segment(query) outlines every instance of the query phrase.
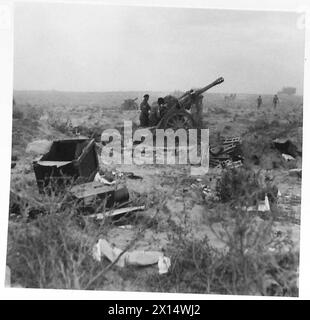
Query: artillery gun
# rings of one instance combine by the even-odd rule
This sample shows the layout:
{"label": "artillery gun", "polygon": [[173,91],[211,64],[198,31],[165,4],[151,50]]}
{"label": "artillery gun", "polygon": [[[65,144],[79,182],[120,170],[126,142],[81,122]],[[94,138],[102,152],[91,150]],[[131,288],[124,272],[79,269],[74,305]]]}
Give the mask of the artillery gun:
{"label": "artillery gun", "polygon": [[125,99],[121,106],[122,110],[138,110],[138,105],[136,101],[139,98],[134,98],[136,99]]}
{"label": "artillery gun", "polygon": [[221,77],[214,81],[210,84],[202,88],[196,90],[192,89],[184,93],[181,97],[177,98],[171,95],[164,97],[165,102],[166,106],[166,110],[164,114],[156,126],[156,128],[160,129],[164,129],[171,128],[175,130],[180,128],[189,129],[200,127],[199,123],[201,119],[197,119],[195,109],[202,108],[203,93],[215,86],[222,83],[225,79]]}

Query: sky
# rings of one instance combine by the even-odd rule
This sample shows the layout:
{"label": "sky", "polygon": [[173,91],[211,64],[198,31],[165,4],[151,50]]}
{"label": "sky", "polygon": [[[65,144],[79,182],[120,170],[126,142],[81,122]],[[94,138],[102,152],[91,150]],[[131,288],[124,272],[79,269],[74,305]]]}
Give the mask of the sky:
{"label": "sky", "polygon": [[224,83],[212,89],[212,92],[271,94],[277,92],[284,86],[294,86],[301,95],[303,91],[304,44],[304,30],[296,28],[298,13],[266,11],[246,11],[176,8],[109,6],[105,5],[75,4],[17,3],[15,8],[14,23],[14,90],[100,91],[164,91],[187,90],[204,86],[219,77],[224,77]]}

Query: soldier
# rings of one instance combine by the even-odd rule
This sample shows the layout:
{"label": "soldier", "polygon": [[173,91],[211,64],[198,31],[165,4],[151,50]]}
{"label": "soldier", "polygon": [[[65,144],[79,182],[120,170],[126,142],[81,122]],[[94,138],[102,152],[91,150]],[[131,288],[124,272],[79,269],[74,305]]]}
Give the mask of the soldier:
{"label": "soldier", "polygon": [[279,99],[276,93],[273,98],[273,103],[274,109],[276,109],[278,102],[279,104]]}
{"label": "soldier", "polygon": [[160,97],[157,102],[158,104],[159,110],[160,120],[163,117],[167,110],[167,104],[165,102],[164,98]]}
{"label": "soldier", "polygon": [[149,125],[152,126],[156,126],[159,121],[161,117],[160,116],[160,104],[157,102],[152,104],[149,116]]}
{"label": "soldier", "polygon": [[191,113],[193,118],[195,122],[199,128],[202,126],[202,116],[203,106],[202,104],[203,96],[201,95],[196,96],[193,92],[191,95],[192,104],[191,102]]}
{"label": "soldier", "polygon": [[259,97],[257,99],[257,109],[261,109],[260,108],[262,104],[262,98],[260,94]]}
{"label": "soldier", "polygon": [[142,127],[147,127],[149,124],[149,117],[150,105],[148,104],[149,96],[150,95],[146,94],[143,96],[143,100],[140,105],[140,125]]}

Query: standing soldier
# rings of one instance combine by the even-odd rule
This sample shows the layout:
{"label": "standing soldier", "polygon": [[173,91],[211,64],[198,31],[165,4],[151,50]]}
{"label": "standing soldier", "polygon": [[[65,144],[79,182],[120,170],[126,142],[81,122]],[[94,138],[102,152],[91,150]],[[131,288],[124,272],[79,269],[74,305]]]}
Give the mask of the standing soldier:
{"label": "standing soldier", "polygon": [[143,96],[143,100],[140,105],[140,126],[143,127],[147,127],[149,124],[149,114],[150,108],[151,110],[149,103],[148,105],[149,96],[150,95],[146,94]]}
{"label": "standing soldier", "polygon": [[279,104],[279,99],[276,93],[273,98],[273,103],[274,109],[276,109],[278,102]]}
{"label": "standing soldier", "polygon": [[198,127],[201,128],[202,126],[202,118],[203,106],[202,102],[203,100],[203,96],[201,95],[196,96],[193,92],[191,95],[191,102],[192,100],[191,107],[191,113],[194,120]]}
{"label": "standing soldier", "polygon": [[154,102],[151,106],[151,109],[149,115],[149,125],[152,126],[156,126],[160,119],[159,104]]}
{"label": "standing soldier", "polygon": [[160,119],[164,116],[167,110],[167,105],[164,98],[161,97],[157,99],[159,100],[157,101],[159,110],[159,115]]}
{"label": "standing soldier", "polygon": [[257,109],[261,109],[260,108],[262,104],[262,98],[260,94],[259,97],[257,99]]}

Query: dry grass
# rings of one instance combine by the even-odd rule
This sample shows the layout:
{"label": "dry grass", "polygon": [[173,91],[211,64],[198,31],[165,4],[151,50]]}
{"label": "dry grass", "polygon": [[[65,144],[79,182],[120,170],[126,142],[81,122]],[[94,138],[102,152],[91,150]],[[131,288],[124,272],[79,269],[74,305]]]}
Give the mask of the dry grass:
{"label": "dry grass", "polygon": [[[169,231],[169,244],[165,252],[172,260],[172,267],[167,275],[158,275],[157,271],[143,272],[139,269],[129,268],[119,270],[107,261],[97,262],[92,258],[92,247],[99,237],[105,237],[110,229],[115,226],[115,221],[105,220],[100,223],[85,218],[74,204],[67,204],[66,195],[57,195],[41,198],[33,191],[36,187],[34,177],[29,174],[12,178],[14,190],[23,192],[31,201],[20,203],[23,218],[9,222],[9,231],[7,261],[12,273],[12,282],[29,288],[108,289],[118,288],[116,279],[122,279],[132,287],[147,291],[180,292],[298,296],[298,288],[296,282],[299,257],[289,238],[280,242],[273,232],[273,226],[277,211],[267,219],[263,220],[255,214],[247,212],[246,208],[256,202],[261,194],[267,191],[257,180],[256,173],[250,171],[230,172],[223,176],[216,190],[223,203],[212,203],[215,214],[214,219],[206,219],[209,227],[225,245],[225,250],[215,249],[208,238],[198,239],[194,236],[196,231],[190,223],[177,224],[165,204],[168,198],[174,196],[174,192],[180,187],[180,178],[176,177],[173,188],[169,195],[154,189],[149,196],[132,193],[134,204],[145,204],[156,212],[158,216],[150,218],[138,215],[127,222],[134,226],[137,231],[134,240],[138,239],[142,231],[150,228],[155,233]],[[13,150],[23,150],[27,143],[38,137],[42,138],[55,135],[70,136],[72,132],[68,124],[69,118],[55,110],[48,115],[49,132],[45,132],[40,126],[39,118],[42,114],[42,110],[30,109],[27,114],[24,109],[15,108],[13,118]],[[295,111],[296,117],[287,117],[285,124],[277,119],[265,117],[254,121],[245,134],[244,154],[251,170],[253,154],[260,155],[271,151],[270,140],[302,125],[302,114]],[[113,119],[113,123],[119,121],[117,110],[112,110],[109,118],[96,124],[96,117],[103,117],[106,109],[101,108],[101,97],[92,95],[92,103],[87,108],[77,105],[81,98],[76,96],[76,102],[69,104],[71,114],[87,116],[89,125],[81,126],[81,133],[89,136],[105,127],[106,123]],[[211,107],[206,115],[214,113],[217,118],[233,118],[235,110],[225,109],[215,96],[211,96]],[[39,208],[44,214],[32,219],[26,219],[32,206]],[[238,101],[237,110],[250,103],[247,99]],[[225,126],[228,133],[239,125],[231,122]],[[185,209],[178,214],[186,221],[189,211]],[[64,108],[63,95],[56,104],[58,109]],[[49,101],[48,105],[52,110],[54,101]],[[267,248],[278,248],[274,252]],[[168,221],[164,226],[163,220]]]}
{"label": "dry grass", "polygon": [[[265,220],[258,218],[257,214],[247,211],[248,206],[253,203],[253,195],[263,191],[255,179],[244,180],[245,172],[222,178],[224,183],[220,183],[217,190],[221,194],[228,194],[224,197],[226,203],[219,206],[218,215],[213,222],[209,220],[210,228],[219,240],[224,244],[223,249],[215,249],[210,243],[208,237],[197,239],[193,236],[195,232],[188,224],[183,227],[173,224],[169,227],[175,231],[170,241],[169,251],[172,258],[172,266],[169,274],[164,276],[153,275],[147,280],[151,291],[243,295],[298,296],[298,274],[299,256],[289,237],[284,240],[279,241],[273,229],[274,220],[272,214]],[[237,189],[232,195],[231,192],[233,188]],[[274,252],[273,248],[277,248]]]}

